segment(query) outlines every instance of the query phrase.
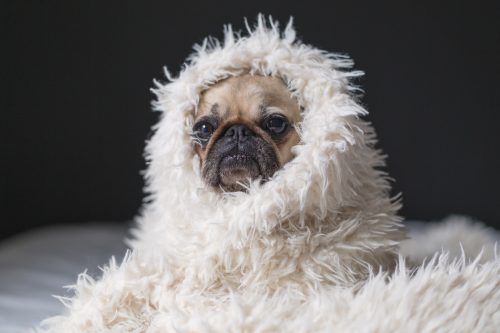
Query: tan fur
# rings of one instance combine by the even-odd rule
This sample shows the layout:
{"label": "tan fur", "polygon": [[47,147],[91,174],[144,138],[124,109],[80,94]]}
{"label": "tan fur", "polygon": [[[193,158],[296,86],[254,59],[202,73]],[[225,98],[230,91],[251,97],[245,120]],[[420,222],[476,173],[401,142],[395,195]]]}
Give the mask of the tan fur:
{"label": "tan fur", "polygon": [[205,91],[201,95],[198,111],[195,118],[195,122],[202,117],[213,113],[213,106],[217,104],[217,114],[221,122],[204,149],[197,144],[194,149],[200,157],[203,166],[207,153],[211,148],[213,144],[219,137],[223,129],[227,128],[229,124],[244,124],[273,146],[278,157],[281,166],[293,158],[291,148],[300,141],[295,128],[292,128],[282,142],[275,143],[265,131],[258,126],[263,106],[272,111],[285,115],[293,126],[301,119],[300,108],[297,102],[291,95],[284,82],[280,79],[275,77],[245,74],[241,76],[228,78],[218,82]]}

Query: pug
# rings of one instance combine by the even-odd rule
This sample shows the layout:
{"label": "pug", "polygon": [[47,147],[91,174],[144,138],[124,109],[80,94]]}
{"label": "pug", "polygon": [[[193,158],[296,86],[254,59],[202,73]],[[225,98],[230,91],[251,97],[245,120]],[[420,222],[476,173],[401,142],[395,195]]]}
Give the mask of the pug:
{"label": "pug", "polygon": [[213,189],[229,192],[245,191],[250,181],[258,179],[264,182],[270,179],[282,166],[293,158],[292,147],[300,141],[296,127],[301,118],[301,108],[281,78],[246,74],[228,78],[217,82],[201,94],[199,103],[192,130],[194,149],[201,162],[201,174],[206,184]]}

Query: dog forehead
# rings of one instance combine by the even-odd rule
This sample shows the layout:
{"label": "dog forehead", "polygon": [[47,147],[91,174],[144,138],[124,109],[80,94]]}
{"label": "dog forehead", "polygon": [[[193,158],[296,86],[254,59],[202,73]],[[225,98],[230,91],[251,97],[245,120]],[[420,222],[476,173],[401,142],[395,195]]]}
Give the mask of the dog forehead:
{"label": "dog forehead", "polygon": [[276,77],[245,74],[245,75],[227,78],[216,83],[204,91],[200,96],[200,101],[198,111],[196,115],[197,119],[203,116],[212,115],[221,119],[234,118],[246,118],[249,120],[255,120],[260,118],[264,110],[269,107],[279,108],[286,115],[295,120],[299,115],[299,106],[282,80]]}
{"label": "dog forehead", "polygon": [[200,99],[200,107],[196,118],[206,115],[211,115],[216,116],[221,119],[239,117],[254,117],[258,115],[259,108],[264,102],[266,98],[266,94],[261,84],[253,80],[248,79],[244,77],[233,77],[221,81],[215,84],[203,92]]}

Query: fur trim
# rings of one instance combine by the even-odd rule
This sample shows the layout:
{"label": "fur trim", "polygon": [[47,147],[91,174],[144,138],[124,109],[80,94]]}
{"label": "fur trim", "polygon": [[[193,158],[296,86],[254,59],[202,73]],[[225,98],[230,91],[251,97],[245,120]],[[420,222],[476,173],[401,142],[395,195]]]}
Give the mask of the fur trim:
{"label": "fur trim", "polygon": [[[371,276],[357,293],[351,288],[321,286],[312,293],[302,293],[295,289],[284,288],[273,294],[264,295],[240,291],[228,294],[224,298],[211,297],[205,293],[179,294],[176,290],[162,287],[162,277],[165,271],[144,271],[138,266],[135,276],[113,265],[105,271],[103,280],[96,283],[80,276],[76,297],[71,306],[71,316],[51,318],[43,324],[54,329],[49,332],[147,332],[152,333],[171,332],[496,332],[500,324],[500,290],[499,285],[500,267],[499,260],[481,265],[477,261],[469,262],[463,257],[450,262],[446,254],[434,255],[430,262],[413,272],[406,269],[404,261],[400,258],[398,269],[391,277],[381,273]],[[157,289],[156,296],[151,289]]]}
{"label": "fur trim", "polygon": [[[296,40],[291,21],[281,34],[277,23],[259,16],[257,25],[244,36],[233,33],[230,26],[225,27],[224,43],[209,38],[195,48],[178,77],[174,78],[167,72],[170,83],[157,83],[155,109],[163,113],[146,150],[147,168],[146,175],[148,198],[130,244],[133,251],[122,264],[111,263],[98,282],[81,274],[76,287],[76,296],[69,302],[70,314],[45,321],[45,327],[54,332],[77,332],[254,331],[258,332],[285,331],[358,330],[362,324],[377,330],[390,330],[394,327],[423,328],[448,323],[442,317],[434,322],[434,317],[456,298],[459,305],[469,298],[476,299],[487,309],[480,313],[467,303],[448,311],[450,320],[466,313],[475,327],[487,327],[500,297],[493,287],[498,281],[498,262],[481,266],[462,262],[448,264],[443,256],[417,271],[412,279],[401,258],[398,271],[390,279],[387,273],[397,261],[398,244],[404,235],[397,212],[400,206],[399,199],[390,199],[388,178],[380,168],[384,166],[383,156],[374,147],[376,140],[371,125],[359,117],[367,113],[355,100],[349,79],[362,73],[349,70],[353,63],[347,57],[319,50]],[[303,120],[297,127],[301,140],[294,150],[296,156],[266,184],[251,183],[247,193],[217,193],[207,190],[199,174],[199,160],[193,151],[189,133],[197,107],[200,92],[221,79],[245,73],[280,76],[303,108]],[[426,304],[432,307],[427,314]]]}

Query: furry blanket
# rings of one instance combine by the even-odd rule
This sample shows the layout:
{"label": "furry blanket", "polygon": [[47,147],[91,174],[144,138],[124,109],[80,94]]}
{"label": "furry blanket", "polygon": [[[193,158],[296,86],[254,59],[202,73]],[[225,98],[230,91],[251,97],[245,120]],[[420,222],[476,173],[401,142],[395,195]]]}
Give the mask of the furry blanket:
{"label": "furry blanket", "polygon": [[[56,332],[356,332],[427,332],[434,331],[491,332],[500,327],[500,260],[492,251],[492,241],[484,230],[467,223],[451,226],[446,240],[441,239],[438,232],[405,241],[404,227],[396,213],[400,207],[399,198],[390,198],[388,177],[380,168],[384,166],[383,154],[374,147],[376,139],[371,125],[359,117],[367,113],[356,101],[350,79],[362,73],[349,70],[353,62],[344,56],[328,53],[297,41],[290,21],[282,33],[274,21],[267,23],[260,15],[256,26],[245,36],[233,33],[228,25],[223,43],[211,38],[198,45],[179,75],[174,78],[167,71],[168,83],[157,83],[155,108],[163,114],[146,149],[148,165],[146,179],[148,196],[130,243],[132,250],[122,263],[111,262],[97,282],[85,274],[79,275],[74,298],[66,300],[68,313],[43,322],[41,331]],[[199,174],[199,159],[193,152],[190,132],[200,93],[219,80],[244,73],[279,76],[285,81],[303,109],[303,120],[297,128],[301,141],[294,149],[295,158],[265,183],[253,182],[245,193],[215,193],[206,187]],[[460,244],[455,237],[470,239],[471,253],[466,248],[456,256],[434,252],[449,242],[452,247]],[[476,247],[485,245],[490,251],[477,258]],[[406,263],[403,255],[407,255],[413,267]]]}

